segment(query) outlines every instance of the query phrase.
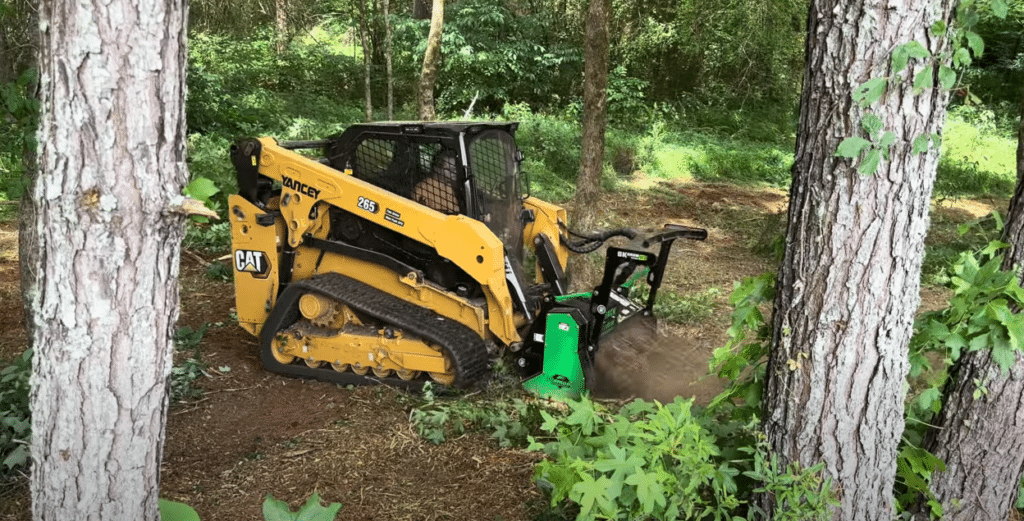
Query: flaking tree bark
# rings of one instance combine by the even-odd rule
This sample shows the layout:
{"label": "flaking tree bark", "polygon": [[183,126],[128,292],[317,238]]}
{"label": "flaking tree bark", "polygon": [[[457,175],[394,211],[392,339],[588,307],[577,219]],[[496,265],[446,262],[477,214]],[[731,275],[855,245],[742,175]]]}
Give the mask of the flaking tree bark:
{"label": "flaking tree bark", "polygon": [[[581,164],[580,174],[577,179],[573,213],[573,225],[585,234],[595,226],[601,192],[607,109],[607,85],[609,62],[609,27],[612,10],[610,0],[589,0],[584,47],[584,99]],[[581,290],[594,284],[598,277],[597,270],[583,255],[571,256],[569,268],[574,288]]]}
{"label": "flaking tree bark", "polygon": [[443,29],[444,13],[444,0],[433,0],[433,4],[430,28],[424,57],[419,87],[419,119],[424,120],[436,120],[436,113],[434,95],[434,90],[441,53],[441,41]]}
{"label": "flaking tree bark", "polygon": [[41,6],[41,73],[40,174],[32,194],[36,200],[40,284],[32,303],[36,319],[31,400],[33,432],[31,486],[33,517],[37,520],[158,520],[159,481],[167,406],[166,382],[172,366],[172,333],[178,314],[179,248],[183,233],[182,216],[170,212],[186,180],[184,133],[186,8],[184,0],[45,0]]}
{"label": "flaking tree bark", "polygon": [[[848,136],[863,136],[861,121],[867,111],[854,102],[851,93],[868,79],[891,76],[889,52],[895,45],[917,40],[938,56],[949,43],[926,33],[932,21],[949,20],[953,0],[814,0],[810,8],[799,128],[791,188],[785,254],[778,273],[772,341],[767,369],[763,427],[772,451],[785,466],[795,462],[804,468],[823,462],[841,502],[832,518],[859,521],[892,519],[897,446],[904,429],[903,387],[908,366],[907,348],[919,299],[919,275],[938,151],[913,154],[911,140],[924,133],[938,133],[944,121],[947,93],[933,88],[915,96],[908,81],[891,81],[884,97],[869,108],[896,137],[888,157],[872,175],[859,174],[856,162],[835,156],[839,143]],[[756,503],[770,514],[776,506],[772,497],[763,493],[756,496]],[[910,74],[925,67],[917,62]]]}
{"label": "flaking tree bark", "polygon": [[[951,370],[944,393],[945,400],[940,414],[925,439],[925,448],[944,461],[947,470],[932,474],[931,490],[943,506],[943,519],[951,521],[1003,521],[1010,519],[1018,494],[1018,484],[1024,471],[1024,356],[1017,351],[1015,363],[1005,372],[992,359],[988,349],[964,353]],[[1022,101],[1017,153],[1017,187],[1010,202],[1003,239],[1011,248],[1005,253],[1002,269],[1015,270],[1024,282],[1024,101]],[[917,518],[928,519],[928,508],[920,504]],[[986,391],[976,400],[973,395],[979,386],[974,382],[982,383]]]}

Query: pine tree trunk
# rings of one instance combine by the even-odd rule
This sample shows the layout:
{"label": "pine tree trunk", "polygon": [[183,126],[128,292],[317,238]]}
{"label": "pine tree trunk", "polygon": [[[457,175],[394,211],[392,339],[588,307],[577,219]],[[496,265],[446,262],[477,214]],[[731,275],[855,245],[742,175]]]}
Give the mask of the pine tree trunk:
{"label": "pine tree trunk", "polygon": [[[835,156],[839,143],[848,136],[865,136],[860,124],[866,111],[853,102],[851,92],[868,79],[891,75],[889,51],[897,44],[916,40],[928,44],[935,55],[949,43],[926,35],[930,20],[948,20],[953,0],[914,0],[879,4],[860,0],[815,0],[810,7],[806,65],[790,201],[785,257],[779,269],[772,341],[764,399],[764,427],[771,449],[786,464],[794,462],[805,468],[823,461],[841,501],[833,519],[856,520],[892,520],[896,449],[903,431],[903,388],[908,365],[907,348],[919,299],[919,274],[938,153],[934,148],[923,154],[911,154],[911,141],[922,133],[940,131],[945,115],[946,93],[931,88],[915,97],[908,81],[891,83],[887,94],[870,109],[896,137],[889,156],[872,175],[858,174],[856,162]],[[767,511],[774,509],[773,498],[761,493],[756,502]],[[924,67],[915,63],[911,74]]]}
{"label": "pine tree trunk", "polygon": [[[1006,521],[1018,496],[1018,484],[1024,471],[1024,356],[1018,351],[1015,363],[1008,371],[1003,371],[991,360],[989,350],[966,352],[950,372],[950,378],[944,391],[945,401],[940,415],[925,441],[925,448],[944,461],[947,470],[933,474],[931,489],[943,507],[943,519],[954,521]],[[1024,101],[1022,101],[1017,153],[1017,186],[1009,207],[1003,240],[1011,246],[1004,258],[1003,269],[1013,269],[1024,277],[1024,147]],[[976,381],[982,383],[987,391],[975,400]],[[917,517],[927,519],[923,504]]]}
{"label": "pine tree trunk", "polygon": [[441,43],[444,15],[444,0],[433,0],[433,7],[430,28],[423,63],[419,88],[419,119],[424,120],[436,120],[434,90],[440,58]]}
{"label": "pine tree trunk", "polygon": [[[611,14],[611,0],[590,0],[589,5],[584,47],[585,70],[581,170],[577,180],[574,201],[573,224],[576,229],[584,233],[591,232],[596,224],[597,206],[600,200],[605,140],[607,105],[607,85],[609,61],[609,36],[608,31]],[[569,269],[572,279],[573,288],[580,290],[591,287],[598,281],[597,268],[582,255],[570,257]]]}
{"label": "pine tree trunk", "polygon": [[35,520],[158,520],[159,479],[167,405],[166,386],[172,363],[172,332],[178,313],[178,264],[183,218],[169,211],[169,204],[186,182],[184,131],[186,7],[180,0],[115,0],[110,2],[49,0],[42,3],[40,171],[33,193],[38,205],[39,289],[33,300],[35,323],[31,403],[33,432],[31,481],[33,514]]}

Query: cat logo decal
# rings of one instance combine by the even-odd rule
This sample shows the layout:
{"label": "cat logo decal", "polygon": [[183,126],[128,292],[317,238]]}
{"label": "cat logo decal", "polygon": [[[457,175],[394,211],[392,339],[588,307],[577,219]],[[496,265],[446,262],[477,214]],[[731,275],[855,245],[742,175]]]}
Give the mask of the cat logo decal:
{"label": "cat logo decal", "polygon": [[236,271],[250,273],[257,277],[265,276],[269,269],[269,262],[265,253],[260,251],[244,250],[236,250],[234,255]]}

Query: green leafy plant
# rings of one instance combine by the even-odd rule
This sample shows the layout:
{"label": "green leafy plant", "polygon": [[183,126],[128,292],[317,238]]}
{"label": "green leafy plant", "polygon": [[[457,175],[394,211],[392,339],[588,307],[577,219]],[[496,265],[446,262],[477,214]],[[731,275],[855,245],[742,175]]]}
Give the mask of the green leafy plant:
{"label": "green leafy plant", "polygon": [[[198,176],[192,179],[190,183],[183,188],[183,195],[202,202],[207,208],[219,213],[221,209],[219,204],[211,199],[215,195],[221,191],[215,186],[213,181],[205,177]],[[209,222],[209,217],[195,215],[191,218],[196,222],[204,223]]]}
{"label": "green leafy plant", "polygon": [[212,280],[223,282],[231,282],[233,279],[233,268],[228,264],[219,261],[217,262],[213,262],[206,268],[206,277]]}
{"label": "green leafy plant", "polygon": [[[942,518],[942,507],[930,489],[930,478],[934,472],[944,470],[944,462],[919,446],[931,420],[941,409],[948,369],[969,351],[990,350],[992,359],[1005,372],[1015,362],[1015,353],[1024,349],[1024,316],[1017,310],[1024,306],[1024,294],[1015,272],[1001,270],[1002,250],[1007,244],[994,240],[978,250],[963,252],[950,269],[949,285],[954,292],[946,308],[920,315],[915,322],[915,331],[910,343],[910,369],[908,377],[912,391],[907,403],[907,424],[897,461],[897,477],[896,498],[899,509],[906,509],[923,496],[933,518]],[[978,399],[988,392],[983,381],[975,381],[974,398]],[[961,226],[960,233],[976,228],[979,222]],[[995,214],[996,233],[1002,228],[1002,220]]]}
{"label": "green leafy plant", "polygon": [[183,245],[186,249],[195,250],[209,254],[220,254],[229,250],[231,246],[231,234],[230,223],[225,221],[209,225],[190,223],[186,225],[186,231]]}
{"label": "green leafy plant", "polygon": [[292,512],[287,503],[276,499],[270,494],[265,498],[262,511],[265,521],[334,521],[342,505],[338,503],[332,503],[326,507],[320,505],[320,496],[314,493],[307,499],[306,503],[301,506],[297,512]]}
{"label": "green leafy plant", "polygon": [[[811,519],[823,520],[832,518],[832,508],[840,504],[832,488],[833,484],[831,478],[822,477],[824,463],[820,463],[804,469],[796,462],[784,467],[775,454],[768,455],[768,447],[763,435],[759,435],[757,448],[743,447],[739,449],[752,455],[753,469],[743,472],[744,476],[753,479],[757,484],[754,493],[768,493],[776,507],[772,514],[772,519],[788,521],[801,521]],[[746,519],[765,519],[769,516],[756,505],[751,505]]]}
{"label": "green leafy plant", "polygon": [[160,521],[200,521],[198,514],[193,508],[185,504],[164,499],[160,499],[159,502]]}
{"label": "green leafy plant", "polygon": [[29,463],[29,449],[28,445],[31,434],[31,416],[29,408],[30,390],[29,380],[32,370],[32,350],[28,349],[0,372],[0,479],[8,476],[18,469],[26,469]]}
{"label": "green leafy plant", "polygon": [[203,392],[193,386],[195,381],[204,374],[205,365],[202,361],[199,345],[208,327],[206,324],[197,329],[186,326],[178,328],[174,338],[178,358],[182,358],[172,366],[168,390],[170,402],[175,403],[200,396]]}
{"label": "green leafy plant", "polygon": [[713,412],[724,406],[735,407],[734,415],[747,419],[759,415],[764,383],[764,368],[771,338],[771,324],[765,318],[761,308],[773,302],[775,293],[775,276],[770,272],[760,276],[747,278],[737,284],[730,297],[730,303],[733,307],[732,322],[727,332],[729,339],[725,346],[715,349],[709,363],[709,371],[728,381],[726,389],[712,400],[708,407]]}
{"label": "green leafy plant", "polygon": [[708,427],[714,420],[691,411],[692,400],[677,399],[668,404],[633,401],[612,412],[586,399],[568,402],[569,415],[558,417],[542,412],[545,421],[540,429],[552,435],[553,441],[542,443],[531,437],[530,450],[542,449],[549,458],[535,467],[535,481],[550,497],[552,507],[563,507],[567,502],[578,507],[574,519],[704,519],[727,520],[742,519],[745,512],[749,519],[757,519],[759,513],[747,503],[752,492],[766,492],[772,495],[786,519],[827,519],[831,515],[830,506],[837,504],[831,489],[831,480],[821,477],[822,464],[805,470],[795,465],[783,469],[775,458],[768,458],[763,436],[754,436],[750,427],[732,423],[728,429],[741,444],[716,438]]}
{"label": "green leafy plant", "polygon": [[435,444],[440,444],[455,436],[460,436],[468,432],[490,432],[492,437],[503,447],[521,447],[526,445],[528,435],[536,431],[542,421],[540,413],[541,409],[537,402],[527,402],[518,398],[507,400],[461,400],[448,401],[438,400],[434,395],[431,385],[427,383],[424,390],[424,402],[410,411],[410,420],[420,436]]}

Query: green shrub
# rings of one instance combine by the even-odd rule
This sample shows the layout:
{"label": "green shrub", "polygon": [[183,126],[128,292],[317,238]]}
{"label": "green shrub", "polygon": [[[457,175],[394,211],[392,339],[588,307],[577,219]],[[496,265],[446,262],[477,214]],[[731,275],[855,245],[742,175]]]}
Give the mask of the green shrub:
{"label": "green shrub", "polygon": [[174,342],[177,353],[183,359],[175,363],[171,371],[168,391],[170,403],[175,403],[200,396],[202,391],[194,387],[194,383],[203,373],[205,366],[201,359],[201,353],[199,349],[199,345],[208,327],[205,325],[195,330],[185,325],[177,329],[174,338]]}
{"label": "green shrub", "polygon": [[549,458],[535,468],[535,482],[550,495],[552,507],[564,505],[566,501],[579,508],[574,519],[700,519],[733,520],[745,512],[749,519],[760,519],[763,515],[747,503],[753,492],[766,492],[772,495],[779,507],[777,519],[828,519],[835,501],[830,480],[820,477],[822,464],[805,470],[795,465],[783,469],[774,457],[768,457],[763,437],[750,436],[751,428],[733,428],[748,435],[733,438],[754,441],[753,445],[728,447],[730,442],[718,439],[703,425],[710,420],[691,414],[692,400],[677,399],[666,405],[639,400],[629,403],[613,413],[586,399],[568,402],[569,415],[554,417],[542,411],[545,421],[541,429],[553,435],[553,441],[542,443],[533,440],[529,449],[542,449]]}
{"label": "green shrub", "polygon": [[223,254],[231,249],[231,236],[230,223],[222,221],[214,224],[190,223],[186,223],[186,233],[182,244],[184,248],[198,251],[209,254]]}
{"label": "green shrub", "polygon": [[29,409],[30,393],[29,381],[32,370],[32,349],[27,349],[11,364],[0,371],[0,481],[19,469],[27,469],[29,462],[29,441],[31,434],[31,414]]}
{"label": "green shrub", "polygon": [[424,387],[424,403],[413,408],[410,414],[410,420],[420,436],[436,444],[442,443],[454,436],[460,436],[467,432],[488,432],[503,447],[524,447],[527,443],[527,435],[536,432],[541,422],[540,407],[536,402],[527,402],[521,399],[501,400],[462,400],[444,401],[436,399],[429,383]]}

